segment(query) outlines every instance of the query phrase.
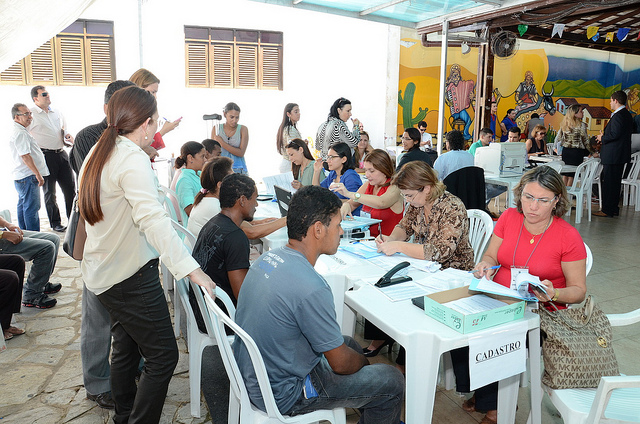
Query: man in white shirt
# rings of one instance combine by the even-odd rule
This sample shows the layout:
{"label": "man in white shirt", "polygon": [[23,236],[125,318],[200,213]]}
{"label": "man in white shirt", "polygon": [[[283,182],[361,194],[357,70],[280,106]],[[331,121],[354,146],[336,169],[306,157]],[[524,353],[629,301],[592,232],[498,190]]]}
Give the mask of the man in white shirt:
{"label": "man in white shirt", "polygon": [[14,122],[13,133],[10,138],[9,143],[14,168],[12,174],[19,199],[17,209],[19,227],[26,230],[35,231],[40,231],[40,223],[38,213],[40,205],[39,187],[44,184],[44,178],[50,174],[43,154],[35,140],[26,129],[32,123],[32,115],[27,106],[21,103],[15,103],[11,111]]}
{"label": "man in white shirt", "polygon": [[65,144],[69,145],[73,144],[73,137],[68,133],[63,116],[58,112],[50,108],[51,99],[44,86],[36,86],[31,89],[31,95],[36,107],[30,108],[33,115],[33,121],[28,129],[31,134],[36,140],[44,155],[50,173],[44,180],[43,188],[45,205],[51,228],[59,232],[65,231],[66,227],[62,226],[60,214],[56,199],[56,183],[60,185],[65,199],[67,218],[70,214],[73,206],[73,200],[75,196],[75,184],[67,153],[63,149]]}
{"label": "man in white shirt", "polygon": [[421,141],[420,146],[421,150],[431,149],[433,148],[432,143],[432,138],[431,134],[426,132],[427,125],[425,121],[420,121],[418,124],[418,130],[420,131],[421,135]]}

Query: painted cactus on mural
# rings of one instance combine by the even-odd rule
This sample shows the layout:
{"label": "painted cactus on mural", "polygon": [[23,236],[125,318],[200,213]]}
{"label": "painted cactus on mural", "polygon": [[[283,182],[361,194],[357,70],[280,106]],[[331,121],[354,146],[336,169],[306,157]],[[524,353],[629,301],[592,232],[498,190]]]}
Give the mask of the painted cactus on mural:
{"label": "painted cactus on mural", "polygon": [[413,82],[409,82],[405,88],[404,99],[402,95],[402,90],[398,90],[398,102],[402,109],[403,124],[405,128],[415,127],[420,121],[424,120],[428,110],[428,108],[418,108],[418,114],[413,118],[413,100],[416,87]]}

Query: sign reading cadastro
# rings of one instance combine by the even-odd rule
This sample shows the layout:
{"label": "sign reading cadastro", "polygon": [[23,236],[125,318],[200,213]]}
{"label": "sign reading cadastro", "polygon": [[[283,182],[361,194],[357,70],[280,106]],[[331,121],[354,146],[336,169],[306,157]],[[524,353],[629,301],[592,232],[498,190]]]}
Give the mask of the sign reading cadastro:
{"label": "sign reading cadastro", "polygon": [[471,391],[488,384],[524,372],[526,367],[526,348],[525,339],[528,329],[526,323],[516,322],[495,327],[494,331],[486,331],[469,339],[469,366]]}

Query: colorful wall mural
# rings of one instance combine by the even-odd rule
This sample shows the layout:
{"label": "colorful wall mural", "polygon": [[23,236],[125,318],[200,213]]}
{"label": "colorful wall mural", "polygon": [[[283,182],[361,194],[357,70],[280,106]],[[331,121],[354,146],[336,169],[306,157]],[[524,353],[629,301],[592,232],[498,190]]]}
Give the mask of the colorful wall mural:
{"label": "colorful wall mural", "polygon": [[[584,120],[591,135],[599,133],[610,117],[609,99],[612,92],[621,89],[627,92],[629,99],[628,106],[633,114],[640,113],[640,57],[595,50],[521,40],[518,52],[508,59],[496,59],[494,63],[493,97],[497,103],[497,122],[504,120],[508,109],[516,109],[516,123],[523,131],[533,112],[539,114],[548,130],[548,138],[553,137],[564,117],[565,109],[572,104],[578,103],[585,106]],[[423,47],[416,32],[404,28],[401,37],[399,84],[398,134],[402,133],[404,128],[416,125],[421,119],[428,123],[427,131],[433,134],[437,133],[440,60],[440,47]],[[448,51],[446,89],[445,132],[455,128],[463,131],[466,139],[472,140],[475,100],[477,85],[478,49],[474,48],[465,55],[460,47],[450,47]],[[501,136],[501,130],[497,127],[497,136]]]}

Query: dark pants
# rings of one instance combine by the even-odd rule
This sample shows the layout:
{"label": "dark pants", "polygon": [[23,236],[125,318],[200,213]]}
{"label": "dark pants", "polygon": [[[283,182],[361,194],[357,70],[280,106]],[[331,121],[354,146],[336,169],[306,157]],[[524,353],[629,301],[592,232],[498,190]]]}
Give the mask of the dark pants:
{"label": "dark pants", "polygon": [[[178,350],[172,328],[169,311],[159,279],[158,260],[154,259],[146,264],[132,276],[99,295],[98,298],[108,311],[112,322],[111,333],[113,337],[111,372],[111,392],[116,405],[114,420],[117,423],[158,423],[160,418],[168,387],[178,360]],[[135,379],[141,357],[145,358],[145,365],[137,389]]]}
{"label": "dark pants", "polygon": [[602,180],[602,212],[606,213],[607,215],[612,216],[619,214],[619,204],[621,188],[621,183],[624,166],[624,164],[616,164],[614,165],[603,165],[603,168],[601,176]]}
{"label": "dark pants", "polygon": [[50,224],[52,228],[57,225],[61,225],[61,219],[59,210],[56,199],[56,182],[60,187],[65,198],[66,214],[68,219],[73,207],[73,200],[75,196],[75,183],[73,174],[69,162],[68,154],[64,150],[58,153],[50,150],[43,150],[46,162],[50,175],[44,178],[44,182],[43,189],[45,205]]}
{"label": "dark pants", "polygon": [[[469,365],[469,348],[465,347],[450,351],[454,371],[456,378],[456,388],[458,392],[465,393],[471,392],[470,388]],[[475,390],[475,408],[477,411],[484,412],[497,409],[498,397],[498,382],[495,382]]]}
{"label": "dark pants", "polygon": [[0,323],[3,330],[9,329],[13,313],[20,312],[21,305],[22,291],[25,269],[25,261],[21,256],[12,254],[0,254]]}

